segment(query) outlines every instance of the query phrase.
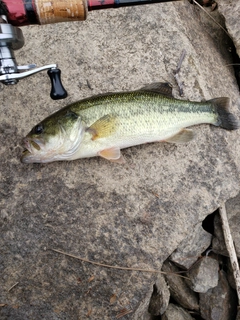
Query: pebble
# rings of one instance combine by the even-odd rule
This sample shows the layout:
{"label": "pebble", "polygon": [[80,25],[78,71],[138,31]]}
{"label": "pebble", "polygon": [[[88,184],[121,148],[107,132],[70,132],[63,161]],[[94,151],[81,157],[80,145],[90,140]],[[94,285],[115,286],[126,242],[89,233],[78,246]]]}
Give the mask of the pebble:
{"label": "pebble", "polygon": [[[167,260],[166,260],[163,265],[162,270],[165,272],[169,272],[165,277],[166,280],[169,286],[170,293],[174,300],[178,303],[183,307],[190,310],[198,310],[199,308],[198,299],[198,295],[186,284],[185,279],[175,274],[180,271],[174,264]],[[186,274],[182,274],[185,275],[186,277]]]}
{"label": "pebble", "polygon": [[189,235],[189,236],[184,239],[175,251],[171,254],[170,259],[170,260],[174,262],[178,265],[186,269],[188,269],[196,262],[198,258],[201,254],[203,252],[210,246],[212,238],[212,235],[206,231],[202,228],[202,224],[198,224],[193,231]]}
{"label": "pebble", "polygon": [[219,266],[218,261],[210,257],[206,256],[202,258],[189,270],[188,274],[191,281],[191,286],[194,291],[203,293],[207,292],[210,288],[215,288],[218,284],[219,275],[218,272]]}
{"label": "pebble", "polygon": [[148,312],[152,315],[156,316],[158,315],[162,315],[166,310],[168,306],[170,297],[170,293],[167,285],[163,277],[159,277],[153,287],[153,292],[150,301],[148,309]]}
{"label": "pebble", "polygon": [[180,307],[170,303],[168,308],[162,317],[162,320],[193,320],[193,319],[187,311]]}
{"label": "pebble", "polygon": [[200,303],[199,303],[201,315],[203,319],[208,320],[234,320],[236,316],[237,306],[237,299],[236,292],[232,289],[228,283],[227,278],[225,273],[222,269],[219,273],[219,280],[218,285],[214,288],[209,290],[205,293],[199,293],[200,299]]}

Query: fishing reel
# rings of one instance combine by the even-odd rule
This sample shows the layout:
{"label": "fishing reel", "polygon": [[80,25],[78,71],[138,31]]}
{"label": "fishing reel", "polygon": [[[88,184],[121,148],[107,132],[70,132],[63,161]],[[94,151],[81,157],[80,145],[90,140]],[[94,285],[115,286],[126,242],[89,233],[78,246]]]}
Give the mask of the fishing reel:
{"label": "fishing reel", "polygon": [[67,98],[67,93],[62,84],[60,77],[61,71],[58,69],[56,64],[52,64],[41,67],[37,67],[33,64],[23,66],[19,66],[16,61],[13,51],[22,48],[24,44],[24,38],[19,26],[54,23],[72,21],[81,21],[86,19],[89,10],[96,10],[110,8],[116,8],[124,6],[129,6],[146,4],[151,3],[181,1],[179,0],[92,0],[72,0],[66,1],[50,0],[33,0],[29,1],[19,0],[0,0],[0,83],[7,85],[15,85],[19,80],[44,70],[48,70],[48,74],[50,78],[52,87],[50,95],[53,100]]}
{"label": "fishing reel", "polygon": [[60,69],[58,69],[56,64],[47,65],[40,67],[36,67],[36,65],[32,64],[21,66],[18,65],[14,54],[14,50],[17,50],[23,47],[24,43],[24,38],[21,29],[12,25],[8,23],[6,15],[0,15],[0,82],[6,85],[12,85],[17,84],[19,80],[45,70],[47,70],[48,75],[51,81],[51,88],[50,97],[55,100],[59,99],[63,99],[67,97],[67,92],[64,88],[61,81],[60,77],[61,73]]}

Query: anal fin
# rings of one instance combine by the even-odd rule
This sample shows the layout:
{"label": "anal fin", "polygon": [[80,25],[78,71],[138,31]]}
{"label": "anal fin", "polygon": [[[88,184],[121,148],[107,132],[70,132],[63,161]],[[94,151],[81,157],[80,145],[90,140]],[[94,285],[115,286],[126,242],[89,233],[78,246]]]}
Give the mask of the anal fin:
{"label": "anal fin", "polygon": [[164,141],[171,143],[185,143],[190,141],[194,138],[194,134],[192,130],[188,129],[183,129],[176,134],[170,138],[169,138]]}

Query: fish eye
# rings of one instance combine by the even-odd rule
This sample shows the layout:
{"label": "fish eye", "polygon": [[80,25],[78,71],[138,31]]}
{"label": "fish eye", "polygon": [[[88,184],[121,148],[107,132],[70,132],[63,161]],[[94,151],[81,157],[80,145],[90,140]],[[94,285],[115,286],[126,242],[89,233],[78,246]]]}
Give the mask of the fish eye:
{"label": "fish eye", "polygon": [[41,134],[43,131],[43,125],[41,124],[39,124],[35,126],[33,130],[34,133],[37,134]]}

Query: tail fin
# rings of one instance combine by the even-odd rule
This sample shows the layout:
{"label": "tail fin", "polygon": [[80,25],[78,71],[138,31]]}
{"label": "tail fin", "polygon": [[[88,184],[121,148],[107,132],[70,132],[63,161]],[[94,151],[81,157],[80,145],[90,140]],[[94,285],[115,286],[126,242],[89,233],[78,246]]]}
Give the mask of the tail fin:
{"label": "tail fin", "polygon": [[240,123],[238,119],[231,113],[230,114],[229,110],[231,103],[230,98],[226,97],[220,97],[222,98],[217,98],[209,100],[215,107],[215,109],[218,115],[218,122],[215,124],[227,130],[235,130],[239,128],[240,128]]}

